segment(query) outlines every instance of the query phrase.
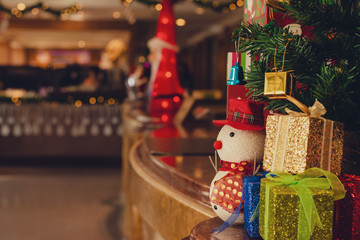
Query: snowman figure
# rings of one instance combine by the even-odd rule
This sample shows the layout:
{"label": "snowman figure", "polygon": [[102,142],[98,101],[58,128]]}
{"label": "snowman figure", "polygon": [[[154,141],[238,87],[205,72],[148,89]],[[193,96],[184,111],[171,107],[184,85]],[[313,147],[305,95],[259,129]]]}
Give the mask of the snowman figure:
{"label": "snowman figure", "polygon": [[247,99],[229,99],[229,107],[227,120],[216,120],[212,122],[217,126],[222,126],[215,142],[214,146],[220,158],[220,163],[222,166],[217,173],[211,183],[209,195],[212,208],[223,221],[227,221],[236,209],[239,215],[232,217],[234,223],[243,223],[243,216],[237,208],[240,204],[242,196],[242,180],[244,176],[253,174],[254,162],[261,162],[263,156],[265,136],[264,127],[263,104]]}

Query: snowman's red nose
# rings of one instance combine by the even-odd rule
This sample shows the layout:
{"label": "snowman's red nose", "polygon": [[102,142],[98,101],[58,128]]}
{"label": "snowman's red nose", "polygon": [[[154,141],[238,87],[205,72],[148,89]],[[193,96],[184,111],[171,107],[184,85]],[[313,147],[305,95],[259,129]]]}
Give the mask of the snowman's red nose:
{"label": "snowman's red nose", "polygon": [[218,150],[222,148],[222,142],[217,140],[218,141],[215,141],[213,145],[216,150]]}

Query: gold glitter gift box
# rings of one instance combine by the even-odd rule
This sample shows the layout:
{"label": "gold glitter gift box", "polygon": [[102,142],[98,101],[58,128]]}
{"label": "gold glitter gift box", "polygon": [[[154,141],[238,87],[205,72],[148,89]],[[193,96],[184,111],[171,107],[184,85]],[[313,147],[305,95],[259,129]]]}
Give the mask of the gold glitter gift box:
{"label": "gold glitter gift box", "polygon": [[265,171],[281,171],[295,174],[304,172],[307,168],[317,167],[331,172],[337,175],[341,173],[341,164],[343,152],[343,123],[328,120],[321,117],[314,117],[303,114],[298,115],[268,115],[266,125],[266,135],[264,152],[263,165]]}
{"label": "gold glitter gift box", "polygon": [[[333,188],[324,186],[324,182],[330,184],[326,178],[315,178],[304,180],[308,182],[299,183],[296,179],[296,176],[291,175],[290,177],[285,176],[286,179],[281,183],[272,180],[268,178],[261,179],[260,196],[259,221],[259,234],[266,240],[294,240],[299,239],[304,240],[308,239],[315,240],[332,240],[332,235],[334,200],[344,198],[345,192],[341,184],[335,183],[337,190],[332,190]],[[318,180],[323,181],[319,184],[319,188],[315,187]],[[312,172],[314,169],[310,169]]]}

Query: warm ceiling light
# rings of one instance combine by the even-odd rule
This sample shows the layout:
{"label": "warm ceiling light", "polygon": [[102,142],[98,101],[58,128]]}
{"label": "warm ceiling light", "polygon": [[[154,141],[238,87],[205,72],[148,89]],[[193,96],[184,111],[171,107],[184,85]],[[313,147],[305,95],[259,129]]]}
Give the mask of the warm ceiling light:
{"label": "warm ceiling light", "polygon": [[15,15],[17,14],[19,10],[16,8],[12,8],[11,11],[12,14]]}
{"label": "warm ceiling light", "polygon": [[93,105],[94,104],[96,103],[96,98],[92,97],[89,99],[89,103]]}
{"label": "warm ceiling light", "polygon": [[179,26],[185,26],[186,24],[186,20],[181,18],[178,18],[176,21],[176,25]]}
{"label": "warm ceiling light", "polygon": [[86,44],[85,41],[81,40],[79,41],[78,42],[78,47],[80,48],[84,48]]}
{"label": "warm ceiling light", "polygon": [[198,8],[196,8],[195,11],[196,14],[201,15],[205,13],[205,9],[200,7]]}
{"label": "warm ceiling light", "polygon": [[38,8],[33,8],[31,11],[33,15],[38,15],[40,11]]}
{"label": "warm ceiling light", "polygon": [[236,5],[232,3],[232,4],[229,5],[229,9],[232,11],[236,9]]}
{"label": "warm ceiling light", "polygon": [[82,101],[80,100],[76,100],[75,103],[75,107],[81,107],[82,105]]}
{"label": "warm ceiling light", "polygon": [[114,17],[112,18],[119,19],[121,15],[122,14],[118,11],[115,11],[116,12],[113,12],[112,16]]}
{"label": "warm ceiling light", "polygon": [[162,9],[162,4],[158,3],[160,4],[156,4],[155,7],[155,8],[157,11],[161,11]]}
{"label": "warm ceiling light", "polygon": [[244,1],[242,0],[238,0],[237,2],[237,6],[240,7],[242,7],[244,5]]}
{"label": "warm ceiling light", "polygon": [[21,11],[25,10],[26,6],[24,3],[19,3],[18,5],[17,3],[17,8]]}

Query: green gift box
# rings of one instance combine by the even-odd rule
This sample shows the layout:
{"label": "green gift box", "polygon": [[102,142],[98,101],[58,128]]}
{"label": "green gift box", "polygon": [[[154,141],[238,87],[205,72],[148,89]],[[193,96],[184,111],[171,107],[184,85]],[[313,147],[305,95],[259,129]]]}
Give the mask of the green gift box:
{"label": "green gift box", "polygon": [[293,175],[281,172],[270,172],[267,176],[261,180],[260,197],[259,233],[266,240],[288,240],[292,239],[305,240],[311,239],[318,240],[332,240],[332,231],[333,217],[334,201],[345,197],[345,190],[339,179],[333,174],[327,171],[316,168],[312,168],[305,171],[303,174]]}

